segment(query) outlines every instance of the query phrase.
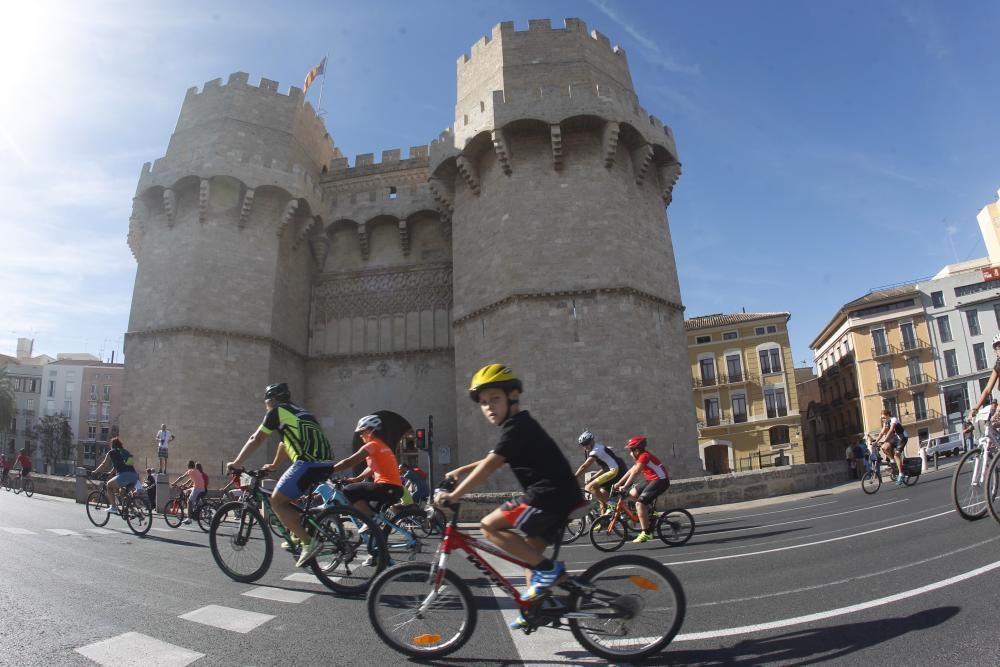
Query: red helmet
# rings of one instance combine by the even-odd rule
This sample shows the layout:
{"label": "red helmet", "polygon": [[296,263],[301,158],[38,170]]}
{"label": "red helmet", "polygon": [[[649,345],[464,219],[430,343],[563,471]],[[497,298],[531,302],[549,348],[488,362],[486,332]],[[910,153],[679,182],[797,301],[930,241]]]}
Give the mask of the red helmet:
{"label": "red helmet", "polygon": [[645,448],[647,441],[646,436],[635,436],[628,441],[625,448],[632,449]]}

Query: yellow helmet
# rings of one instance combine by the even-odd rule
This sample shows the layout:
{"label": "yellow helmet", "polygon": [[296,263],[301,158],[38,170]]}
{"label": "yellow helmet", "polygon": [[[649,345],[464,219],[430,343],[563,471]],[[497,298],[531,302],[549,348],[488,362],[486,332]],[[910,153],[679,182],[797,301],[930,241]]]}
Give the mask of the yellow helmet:
{"label": "yellow helmet", "polygon": [[471,381],[469,389],[470,398],[474,402],[478,402],[480,391],[487,388],[496,387],[501,389],[508,394],[514,390],[523,391],[523,385],[512,369],[504,364],[491,364],[485,366],[475,373]]}

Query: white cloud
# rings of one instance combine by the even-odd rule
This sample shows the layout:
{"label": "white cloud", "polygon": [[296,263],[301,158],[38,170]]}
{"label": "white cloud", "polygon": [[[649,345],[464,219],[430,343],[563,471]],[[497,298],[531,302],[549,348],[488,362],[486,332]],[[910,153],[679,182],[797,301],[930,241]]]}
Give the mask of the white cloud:
{"label": "white cloud", "polygon": [[687,65],[679,63],[670,55],[663,52],[656,42],[643,34],[629,22],[623,18],[604,0],[590,0],[591,4],[626,31],[640,46],[642,55],[651,62],[670,72],[675,73],[693,75],[700,75],[700,68],[698,64]]}

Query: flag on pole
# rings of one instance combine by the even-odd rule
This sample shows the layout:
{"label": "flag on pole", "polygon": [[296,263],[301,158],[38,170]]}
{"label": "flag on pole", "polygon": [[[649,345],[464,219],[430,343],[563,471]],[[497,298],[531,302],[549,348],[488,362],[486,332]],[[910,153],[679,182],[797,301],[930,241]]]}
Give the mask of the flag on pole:
{"label": "flag on pole", "polygon": [[310,86],[317,77],[325,73],[325,68],[327,59],[326,57],[316,66],[309,71],[306,76],[304,81],[303,94],[307,93]]}

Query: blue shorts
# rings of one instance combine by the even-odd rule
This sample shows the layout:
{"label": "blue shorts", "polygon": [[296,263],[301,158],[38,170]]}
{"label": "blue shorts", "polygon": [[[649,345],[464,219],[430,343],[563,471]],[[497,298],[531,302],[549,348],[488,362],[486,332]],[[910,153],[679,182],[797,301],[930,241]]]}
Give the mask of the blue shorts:
{"label": "blue shorts", "polygon": [[116,483],[123,488],[130,489],[136,486],[138,482],[138,477],[136,472],[132,471],[133,472],[119,472],[111,481]]}
{"label": "blue shorts", "polygon": [[276,484],[275,491],[291,499],[296,499],[312,490],[314,486],[327,480],[333,471],[333,461],[304,461],[300,460],[293,463],[280,478]]}

